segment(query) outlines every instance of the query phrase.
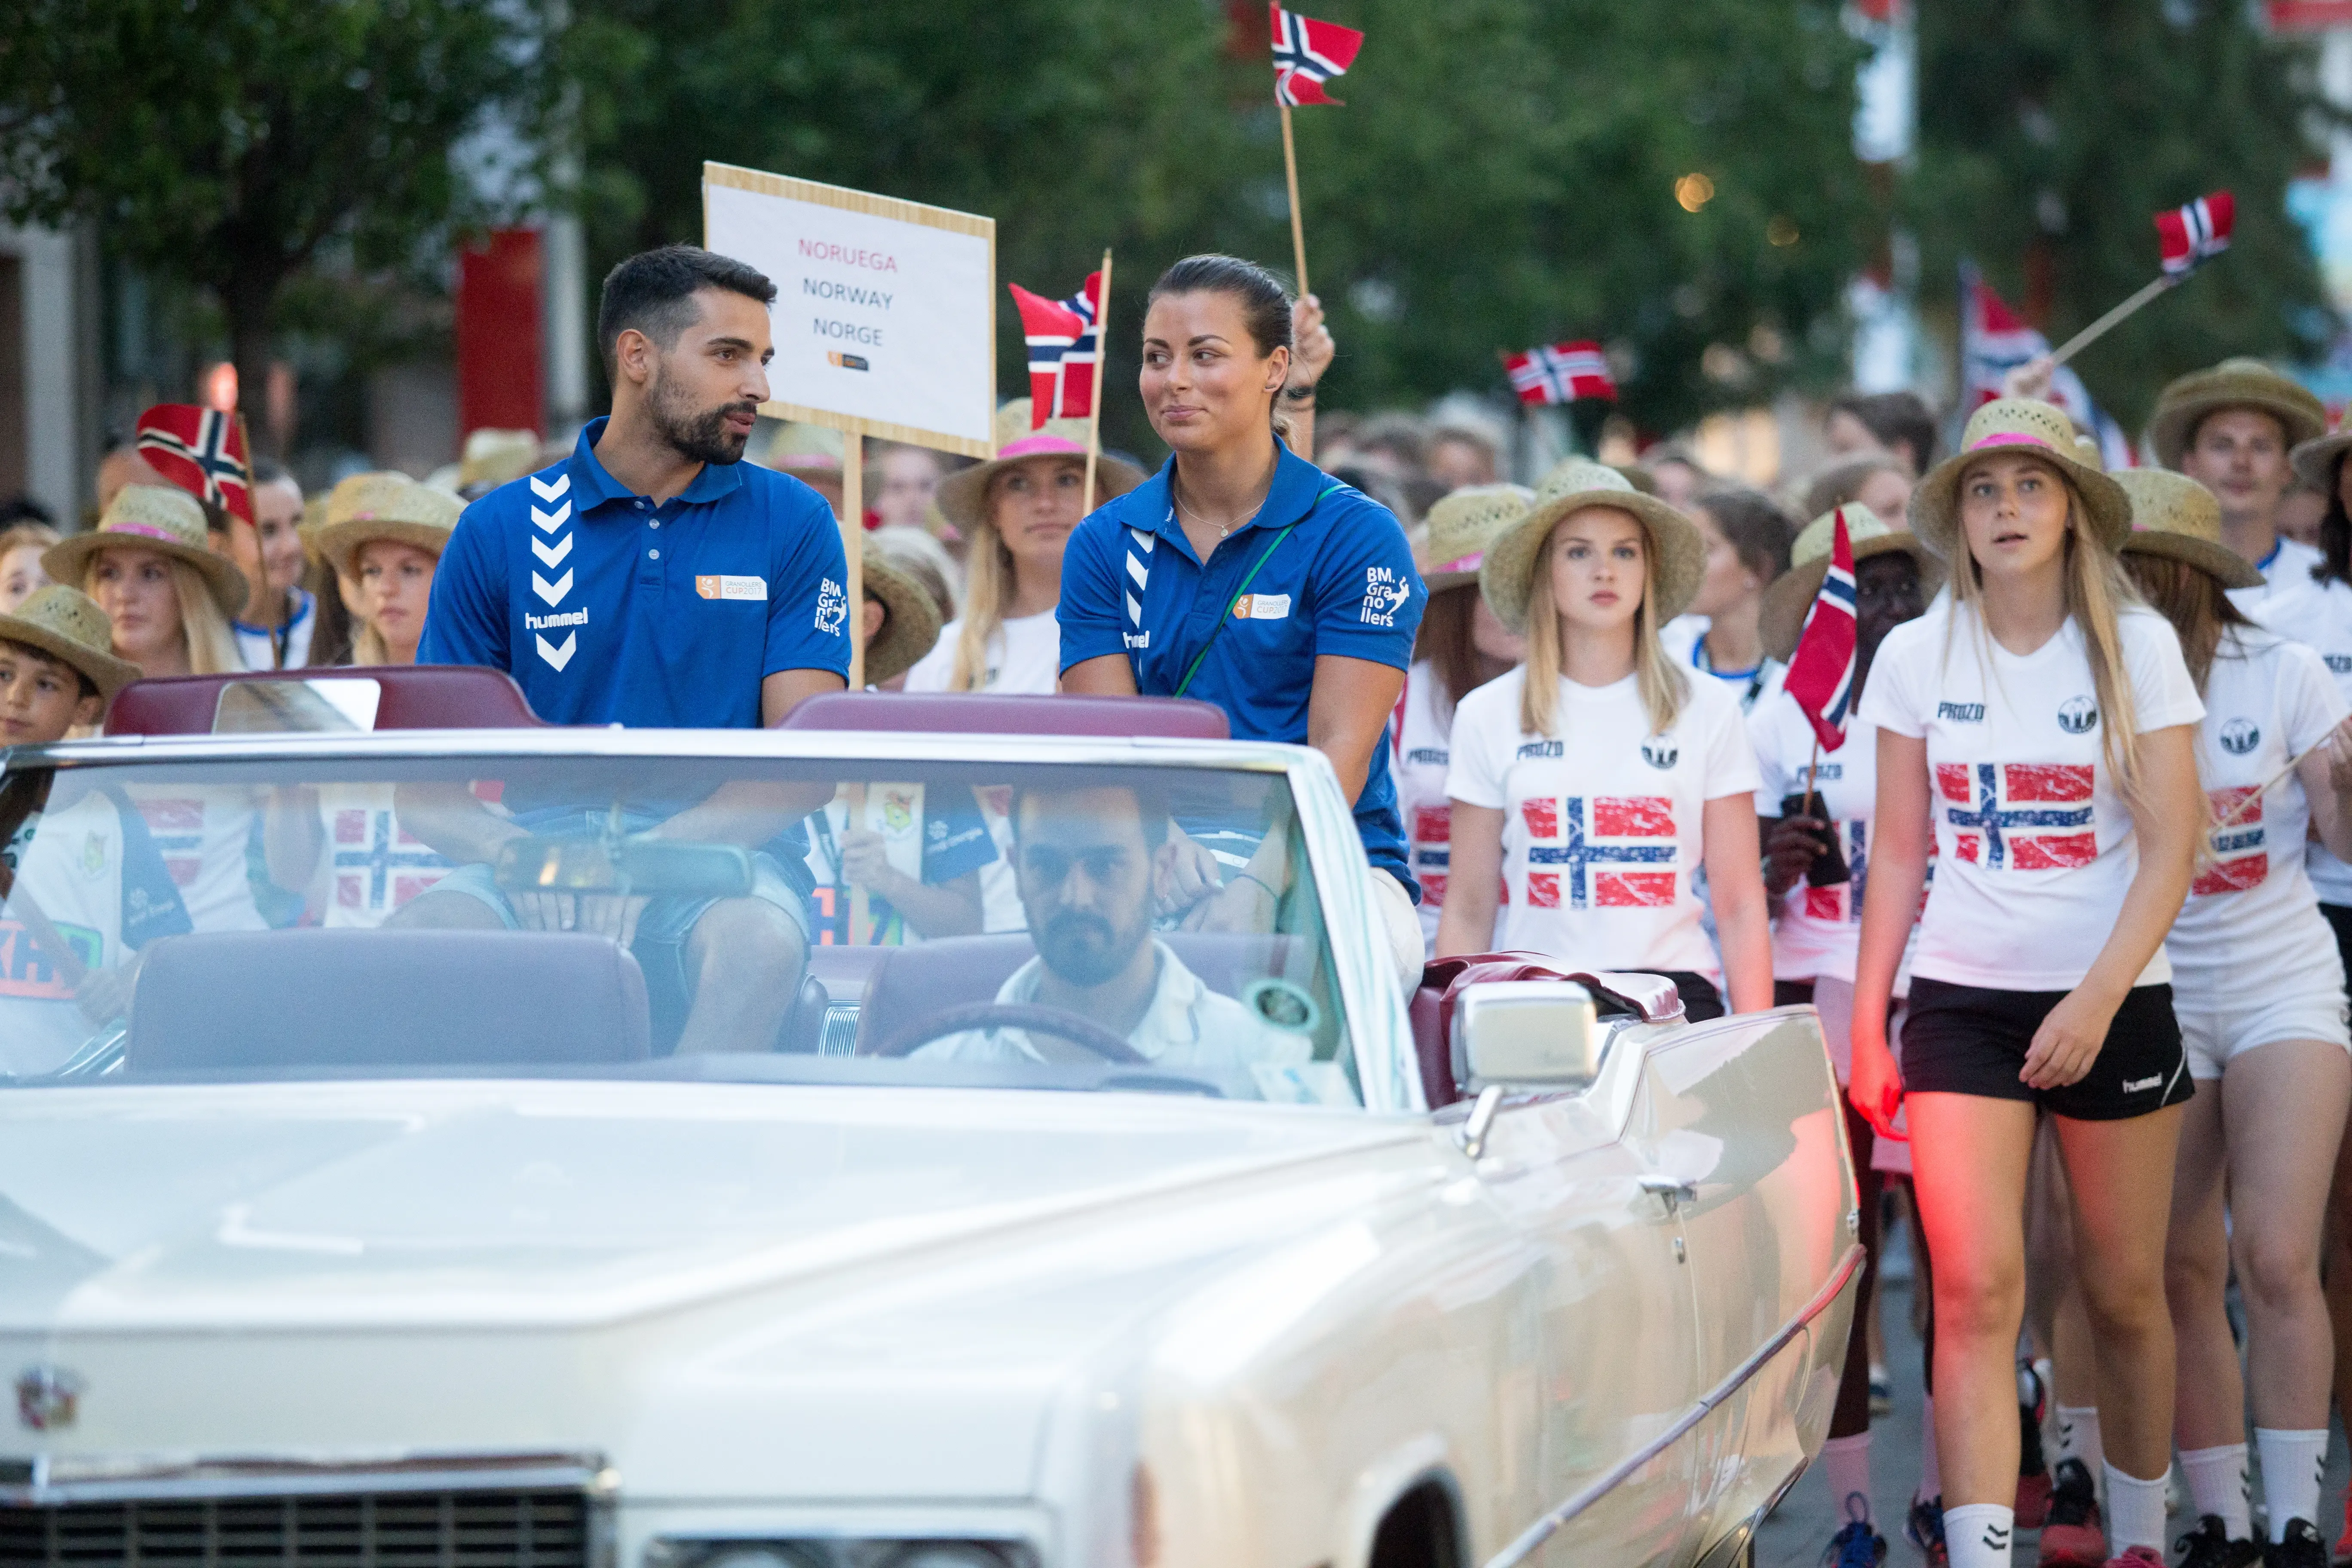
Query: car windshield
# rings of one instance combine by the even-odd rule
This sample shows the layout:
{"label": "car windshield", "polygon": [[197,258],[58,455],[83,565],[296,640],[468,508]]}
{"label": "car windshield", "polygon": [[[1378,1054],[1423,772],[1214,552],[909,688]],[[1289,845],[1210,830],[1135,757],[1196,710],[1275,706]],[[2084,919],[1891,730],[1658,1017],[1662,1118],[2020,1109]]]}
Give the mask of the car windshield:
{"label": "car windshield", "polygon": [[1298,1104],[1360,1105],[1360,1095],[1321,909],[1283,773],[1192,767],[539,755],[268,759],[16,769],[0,779],[0,1081],[9,1086],[369,1077],[593,1076],[1182,1093]]}

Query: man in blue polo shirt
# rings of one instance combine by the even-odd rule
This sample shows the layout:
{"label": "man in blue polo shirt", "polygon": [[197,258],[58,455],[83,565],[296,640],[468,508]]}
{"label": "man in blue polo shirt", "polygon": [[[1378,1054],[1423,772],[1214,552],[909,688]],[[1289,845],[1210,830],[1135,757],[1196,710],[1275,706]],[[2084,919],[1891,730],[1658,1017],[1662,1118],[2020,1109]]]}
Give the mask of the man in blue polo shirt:
{"label": "man in blue polo shirt", "polygon": [[[1067,543],[1057,614],[1064,691],[1196,697],[1224,709],[1235,737],[1311,745],[1325,752],[1352,800],[1376,902],[1407,984],[1419,983],[1423,941],[1383,733],[1408,666],[1425,595],[1400,524],[1383,507],[1294,455],[1275,439],[1268,415],[1289,367],[1288,302],[1262,269],[1225,258],[1197,258],[1171,268],[1150,297],[1139,383],[1148,415],[1174,454],[1155,478],[1086,518]],[[1163,870],[1163,903],[1204,905],[1207,923],[1264,929],[1286,882],[1286,847],[1254,823],[1190,821],[1179,806],[1181,838]]]}
{"label": "man in blue polo shirt", "polygon": [[[822,498],[798,479],[740,462],[768,387],[773,284],[750,266],[690,247],[670,246],[624,260],[604,280],[597,332],[614,390],[612,416],[589,423],[567,460],[497,489],[466,509],[436,574],[419,657],[422,663],[484,665],[510,673],[540,716],[559,723],[747,728],[772,725],[805,696],[845,689],[848,658],[845,559],[836,524]],[[765,1048],[796,991],[806,952],[807,911],[775,857],[756,855],[754,896],[735,900],[506,897],[488,875],[501,844],[520,835],[589,831],[592,802],[509,802],[501,816],[458,792],[435,801],[403,794],[403,825],[462,867],[404,910],[400,923],[601,931],[634,947],[657,995],[671,983],[691,999],[678,1049]],[[627,826],[650,836],[763,845],[821,801],[730,788],[698,803],[649,803]]]}

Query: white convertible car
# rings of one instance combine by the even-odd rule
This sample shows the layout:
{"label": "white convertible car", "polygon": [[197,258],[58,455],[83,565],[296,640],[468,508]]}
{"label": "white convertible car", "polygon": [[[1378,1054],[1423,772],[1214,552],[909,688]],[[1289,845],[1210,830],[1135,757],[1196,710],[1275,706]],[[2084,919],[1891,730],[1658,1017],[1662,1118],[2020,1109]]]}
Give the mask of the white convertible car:
{"label": "white convertible car", "polygon": [[[0,756],[0,840],[17,843],[0,939],[0,1568],[120,1563],[305,1568],[1311,1568],[1736,1563],[1826,1430],[1861,1261],[1837,1090],[1808,1008],[1693,1025],[1654,977],[1564,974],[1508,956],[1436,968],[1408,1002],[1386,959],[1349,808],[1318,753],[1221,740],[1197,707],[1059,700],[825,698],[770,733],[548,729],[479,672],[419,670],[376,679],[145,682],[123,696],[106,738]],[[836,895],[845,854],[909,904]],[[1222,891],[1185,903],[1182,858],[1223,868]],[[983,915],[988,931],[916,942],[908,931]]]}

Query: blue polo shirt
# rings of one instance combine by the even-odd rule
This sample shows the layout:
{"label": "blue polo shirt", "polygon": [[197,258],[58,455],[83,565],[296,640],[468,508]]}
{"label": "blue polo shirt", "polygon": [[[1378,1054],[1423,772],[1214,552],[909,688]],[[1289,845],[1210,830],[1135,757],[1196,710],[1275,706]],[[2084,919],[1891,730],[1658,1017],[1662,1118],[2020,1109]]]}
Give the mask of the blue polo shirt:
{"label": "blue polo shirt", "polygon": [[[1280,447],[1277,469],[1265,502],[1250,522],[1219,543],[1205,564],[1196,556],[1176,516],[1171,488],[1174,459],[1139,488],[1096,510],[1074,531],[1066,549],[1058,613],[1061,668],[1105,655],[1124,654],[1145,695],[1174,695],[1204,646],[1208,650],[1185,693],[1223,708],[1236,738],[1306,744],[1315,659],[1327,654],[1408,668],[1426,596],[1402,528],[1389,510]],[[1370,863],[1396,877],[1419,900],[1410,871],[1386,745],[1376,745],[1354,816]]]}
{"label": "blue polo shirt", "polygon": [[793,668],[847,672],[846,571],[837,524],[822,497],[799,480],[748,463],[706,466],[682,493],[657,506],[615,481],[593,452],[607,419],[589,423],[568,460],[499,488],[466,508],[436,571],[419,653],[419,662],[488,666],[511,674],[537,713],[552,723],[758,729],[764,677]]}

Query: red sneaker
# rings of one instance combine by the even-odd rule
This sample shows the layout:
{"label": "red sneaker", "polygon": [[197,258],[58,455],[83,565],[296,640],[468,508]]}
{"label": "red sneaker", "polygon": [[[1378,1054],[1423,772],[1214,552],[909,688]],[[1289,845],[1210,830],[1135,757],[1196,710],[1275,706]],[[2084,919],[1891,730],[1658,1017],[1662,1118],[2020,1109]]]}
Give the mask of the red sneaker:
{"label": "red sneaker", "polygon": [[2352,1493],[2347,1497],[2345,1526],[2332,1554],[2334,1562],[2338,1564],[2352,1563]]}
{"label": "red sneaker", "polygon": [[2040,1535],[2039,1562],[2044,1568],[2105,1568],[2110,1561],[2093,1483],[2086,1467],[2078,1459],[2069,1458],[2056,1467],[2055,1482]]}
{"label": "red sneaker", "polygon": [[2039,1474],[2021,1475],[2018,1480],[2013,1509],[2015,1528],[2019,1530],[2038,1530],[2043,1527],[2054,1488],[2051,1476],[2045,1470]]}

